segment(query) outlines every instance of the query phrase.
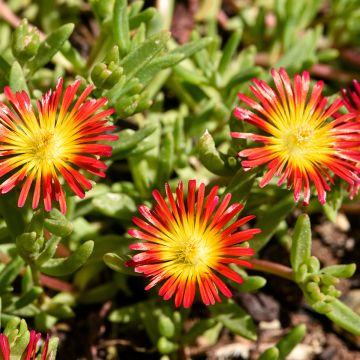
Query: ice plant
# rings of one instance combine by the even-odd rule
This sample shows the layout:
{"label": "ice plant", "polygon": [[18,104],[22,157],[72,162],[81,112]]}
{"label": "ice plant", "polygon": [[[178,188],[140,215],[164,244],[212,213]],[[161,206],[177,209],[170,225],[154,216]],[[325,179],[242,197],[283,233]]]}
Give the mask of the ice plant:
{"label": "ice plant", "polygon": [[78,170],[83,169],[98,176],[103,177],[106,166],[98,157],[103,156],[111,156],[112,146],[97,143],[96,141],[113,140],[118,137],[105,133],[113,129],[104,118],[113,113],[113,109],[97,112],[108,100],[104,98],[97,100],[92,99],[86,100],[93,88],[92,84],[88,86],[75,101],[75,96],[80,85],[79,79],[67,87],[63,94],[63,81],[60,77],[54,90],[49,90],[33,108],[29,96],[25,91],[13,93],[10,87],[5,87],[4,92],[13,109],[0,102],[0,177],[8,176],[0,185],[0,193],[6,193],[13,189],[18,183],[23,182],[18,202],[19,208],[24,205],[33,185],[32,207],[37,208],[41,199],[43,199],[45,210],[50,211],[54,200],[59,203],[62,212],[66,213],[66,203],[65,194],[60,181],[60,175],[76,195],[83,198],[86,190],[90,190],[93,184]]}
{"label": "ice plant", "polygon": [[190,180],[188,184],[188,195],[184,196],[183,182],[180,182],[176,190],[176,201],[168,184],[165,187],[168,205],[158,190],[153,191],[153,196],[156,201],[154,212],[142,204],[138,210],[145,220],[133,216],[133,222],[142,230],[132,229],[128,231],[130,235],[143,241],[131,245],[130,249],[139,251],[127,265],[135,267],[135,271],[151,278],[145,290],[148,290],[157,284],[163,282],[158,294],[168,301],[175,294],[175,304],[178,308],[181,304],[188,309],[192,304],[198,288],[203,302],[207,305],[221,301],[219,291],[228,298],[232,296],[231,291],[219,276],[219,274],[238,283],[242,283],[242,278],[238,273],[226,266],[231,263],[251,268],[251,263],[238,257],[254,255],[254,251],[250,248],[237,246],[243,242],[249,240],[261,230],[249,229],[240,231],[239,227],[255,217],[247,216],[237,220],[227,227],[227,224],[242,211],[243,205],[236,203],[229,206],[232,194],[226,194],[219,206],[218,187],[213,187],[207,196],[205,196],[205,184],[201,183],[196,195],[196,180]]}
{"label": "ice plant", "polygon": [[[41,333],[36,333],[33,329],[30,333],[30,338],[23,355],[22,354],[21,359],[28,360],[33,360],[37,359],[44,360],[48,359],[49,360],[54,360],[55,358],[52,353],[48,354],[49,340],[49,336],[47,336],[45,343],[41,351],[37,345],[41,337]],[[12,358],[17,358],[18,354],[18,351],[16,351],[16,355],[11,354],[11,349],[8,337],[4,334],[0,334],[0,360],[9,360]],[[17,339],[15,336],[15,344]],[[16,347],[16,344],[13,345]]]}
{"label": "ice plant", "polygon": [[360,118],[360,85],[358,81],[357,80],[353,80],[353,89],[350,88],[341,90],[341,93],[345,106],[349,112],[355,113],[359,122]]}
{"label": "ice plant", "polygon": [[360,122],[353,121],[355,116],[353,113],[337,116],[339,108],[344,104],[340,98],[336,99],[331,105],[327,107],[327,99],[322,96],[323,82],[318,80],[310,92],[310,77],[308,71],[295,75],[293,85],[284,68],[279,71],[271,70],[275,85],[275,90],[262,80],[254,79],[254,85],[250,87],[258,102],[242,94],[238,97],[253,110],[237,107],[234,112],[235,116],[259,128],[264,134],[245,133],[233,132],[231,137],[254,140],[263,143],[265,146],[245,149],[239,152],[239,156],[248,158],[241,163],[245,169],[267,164],[267,169],[260,183],[261,187],[267,185],[274,176],[280,177],[278,186],[286,180],[289,187],[293,186],[295,202],[300,199],[302,190],[304,205],[309,203],[311,188],[311,183],[315,185],[320,203],[326,203],[326,192],[331,190],[329,183],[333,183],[335,175],[348,182],[351,187],[359,181],[355,164],[360,160],[359,144]]}
{"label": "ice plant", "polygon": [[[341,89],[341,95],[345,106],[348,111],[356,115],[356,120],[360,122],[360,85],[357,80],[353,80],[353,87],[346,89]],[[357,193],[360,186],[360,182],[356,182],[354,186],[350,186],[350,198],[353,198]],[[357,164],[358,170],[358,174],[360,171],[360,163]]]}

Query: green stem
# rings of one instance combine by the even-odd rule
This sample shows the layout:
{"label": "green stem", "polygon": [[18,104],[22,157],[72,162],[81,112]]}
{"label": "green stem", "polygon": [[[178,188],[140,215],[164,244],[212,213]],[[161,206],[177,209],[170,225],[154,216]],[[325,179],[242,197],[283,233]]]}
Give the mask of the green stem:
{"label": "green stem", "polygon": [[[31,271],[34,286],[42,287],[42,285],[40,279],[40,271],[37,269],[35,264],[29,264]],[[43,291],[38,298],[39,305],[42,305],[45,301],[45,294]]]}
{"label": "green stem", "polygon": [[29,264],[31,270],[34,286],[41,286],[40,279],[40,272],[39,272],[34,264]]}
{"label": "green stem", "polygon": [[276,263],[264,260],[254,259],[252,259],[251,262],[253,264],[253,268],[251,269],[255,270],[272,274],[283,278],[291,281],[295,281],[292,269],[286,266]]}

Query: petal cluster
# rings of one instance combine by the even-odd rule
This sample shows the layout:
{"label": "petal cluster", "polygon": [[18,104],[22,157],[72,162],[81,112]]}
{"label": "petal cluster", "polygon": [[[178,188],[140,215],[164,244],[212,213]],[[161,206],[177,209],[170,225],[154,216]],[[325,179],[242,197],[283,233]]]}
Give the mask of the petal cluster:
{"label": "petal cluster", "polygon": [[30,191],[33,190],[32,207],[37,208],[41,198],[47,211],[51,210],[53,201],[58,202],[63,213],[67,210],[64,191],[60,181],[61,176],[75,194],[83,198],[86,190],[90,190],[93,184],[78,170],[83,169],[90,173],[103,177],[106,166],[98,157],[105,156],[111,156],[112,146],[96,143],[100,141],[118,139],[114,135],[107,134],[114,126],[108,126],[105,118],[113,113],[113,109],[97,112],[108,101],[104,98],[97,100],[92,99],[86,100],[93,88],[92,84],[88,86],[75,101],[75,97],[80,85],[80,81],[76,81],[65,89],[63,94],[63,81],[60,77],[54,91],[50,90],[36,104],[34,108],[26,91],[13,93],[10,87],[5,87],[4,91],[12,109],[0,101],[0,177],[7,177],[0,185],[0,193],[6,193],[13,189],[18,183],[23,182],[18,202],[19,208],[24,205]]}
{"label": "petal cluster", "polygon": [[261,147],[250,148],[240,151],[239,156],[248,158],[242,162],[242,166],[246,169],[266,164],[267,169],[260,183],[261,187],[267,185],[274,176],[279,177],[278,186],[286,181],[288,186],[294,188],[294,198],[297,202],[303,192],[303,201],[305,205],[309,203],[311,191],[311,185],[314,184],[317,191],[319,201],[324,204],[326,200],[326,192],[331,190],[329,183],[334,183],[334,177],[338,176],[344,180],[352,187],[359,182],[358,172],[356,165],[360,159],[360,122],[354,121],[355,115],[351,113],[338,116],[338,111],[343,105],[342,99],[338,98],[331,105],[327,107],[327,99],[322,96],[323,82],[319,80],[311,89],[309,72],[295,75],[292,83],[284,68],[279,71],[272,70],[272,76],[275,84],[275,88],[270,87],[267,83],[261,80],[255,79],[250,87],[257,101],[239,93],[239,98],[250,108],[237,107],[233,113],[236,117],[257,127],[261,133],[232,133],[232,137],[247,139],[263,143]]}
{"label": "petal cluster", "polygon": [[138,208],[144,219],[134,217],[133,222],[141,229],[132,229],[128,231],[130,235],[143,241],[131,245],[130,249],[139,251],[127,265],[134,266],[136,272],[141,273],[150,278],[150,282],[145,289],[147,290],[162,282],[159,293],[166,301],[175,295],[175,304],[178,308],[182,303],[185,308],[192,306],[198,288],[202,300],[206,305],[221,301],[219,291],[227,297],[231,297],[232,293],[220,276],[230,279],[238,283],[242,282],[241,276],[227,265],[231,263],[251,268],[251,263],[238,257],[254,255],[254,251],[250,248],[238,246],[243,242],[249,240],[261,230],[250,228],[239,232],[239,228],[255,216],[247,216],[228,224],[244,207],[238,203],[230,205],[231,194],[226,194],[219,204],[218,188],[214,186],[206,197],[205,192],[205,184],[201,183],[196,194],[196,180],[190,180],[188,184],[188,192],[186,197],[182,181],[177,186],[175,199],[169,185],[165,185],[168,204],[158,190],[153,191],[153,196],[156,201],[156,205],[153,211],[143,205]]}

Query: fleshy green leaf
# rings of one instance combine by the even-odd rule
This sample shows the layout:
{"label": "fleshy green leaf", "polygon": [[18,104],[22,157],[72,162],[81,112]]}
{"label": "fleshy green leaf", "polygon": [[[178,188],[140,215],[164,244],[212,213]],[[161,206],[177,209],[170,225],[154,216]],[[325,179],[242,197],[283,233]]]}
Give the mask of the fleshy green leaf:
{"label": "fleshy green leaf", "polygon": [[266,350],[259,356],[258,360],[278,360],[279,358],[279,350],[275,347],[271,347]]}
{"label": "fleshy green leaf", "polygon": [[41,272],[51,276],[64,276],[72,273],[85,264],[85,263],[90,256],[93,250],[94,245],[93,241],[89,240],[83,244],[72,254],[69,257],[65,258],[50,259],[40,268]]}
{"label": "fleshy green leaf", "polygon": [[211,134],[206,130],[202,136],[199,141],[198,147],[199,157],[202,163],[207,169],[215,174],[224,176],[233,174],[233,172],[227,165],[221,157],[220,153],[218,151],[215,146],[215,143]]}
{"label": "fleshy green leaf", "polygon": [[124,68],[124,74],[127,76],[128,80],[136,74],[140,69],[144,68],[154,57],[158,55],[161,50],[165,48],[166,44],[169,39],[170,35],[168,31],[164,31],[150,37],[144,42],[131,52],[122,60],[120,65]]}
{"label": "fleshy green leaf", "polygon": [[11,88],[14,93],[19,91],[25,91],[29,94],[29,91],[24,73],[22,68],[19,63],[16,60],[12,65],[10,70],[9,79],[9,84]]}
{"label": "fleshy green leaf", "polygon": [[133,213],[136,212],[136,205],[133,199],[126,194],[116,193],[108,193],[94,198],[92,201],[92,203],[95,209],[105,215],[118,219],[130,219]]}
{"label": "fleshy green leaf", "polygon": [[271,238],[276,231],[278,226],[286,217],[291,211],[294,208],[295,204],[292,194],[287,194],[274,205],[269,208],[268,206],[265,210],[258,213],[256,227],[260,228],[263,231],[259,234],[255,235],[252,241],[252,248],[257,252],[265,246]]}
{"label": "fleshy green leaf", "polygon": [[296,345],[301,342],[305,335],[306,331],[306,326],[302,324],[297,326],[296,326],[286,335],[280,340],[276,346],[279,350],[279,355],[278,359],[281,360],[285,360],[287,355],[291,352]]}
{"label": "fleshy green leaf", "polygon": [[325,315],[335,323],[341,327],[355,335],[360,336],[360,316],[357,314],[350,308],[346,305],[340,301],[336,299],[328,303],[329,307],[329,311]]}
{"label": "fleshy green leaf", "polygon": [[301,264],[306,263],[310,259],[311,255],[311,226],[309,217],[307,214],[303,214],[298,217],[295,227],[292,241],[291,254],[291,264],[293,269],[296,274]]}
{"label": "fleshy green leaf", "polygon": [[18,276],[21,269],[24,264],[23,260],[18,256],[17,256],[8,264],[6,266],[0,273],[0,294],[4,292],[6,289],[16,278]]}
{"label": "fleshy green leaf", "polygon": [[251,340],[255,341],[257,338],[255,325],[250,315],[245,312],[241,307],[231,300],[230,299],[227,303],[217,304],[210,308],[211,311],[216,319],[224,325],[228,329],[235,334],[239,335]]}
{"label": "fleshy green leaf", "polygon": [[126,261],[129,261],[129,257],[121,256],[117,254],[113,253],[108,253],[104,255],[103,259],[106,265],[110,267],[112,270],[129,275],[136,275],[132,267],[127,267],[125,264]]}
{"label": "fleshy green leaf", "polygon": [[123,56],[127,54],[130,48],[130,43],[129,24],[127,12],[127,0],[115,0],[113,16],[113,24],[114,38],[115,42],[119,49],[121,55]]}
{"label": "fleshy green leaf", "polygon": [[348,278],[352,277],[356,270],[356,264],[352,263],[353,264],[346,264],[332,265],[321,269],[321,272],[328,275],[331,275],[337,278]]}
{"label": "fleshy green leaf", "polygon": [[36,55],[27,65],[31,73],[33,73],[40,68],[48,63],[52,58],[61,48],[72,33],[74,28],[74,24],[69,24],[63,25],[47,36],[45,40],[40,44],[38,51]]}
{"label": "fleshy green leaf", "polygon": [[142,141],[154,132],[158,128],[158,124],[153,123],[149,123],[135,132],[130,129],[124,130],[118,133],[119,139],[113,145],[112,159],[117,160],[127,156],[130,152],[132,150],[142,143]]}

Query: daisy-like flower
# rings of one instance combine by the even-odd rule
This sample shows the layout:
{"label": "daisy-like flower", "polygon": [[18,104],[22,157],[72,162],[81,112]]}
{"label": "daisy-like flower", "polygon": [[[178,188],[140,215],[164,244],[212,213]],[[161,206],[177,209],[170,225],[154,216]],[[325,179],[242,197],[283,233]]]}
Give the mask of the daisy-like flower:
{"label": "daisy-like flower", "polygon": [[238,97],[254,111],[239,107],[235,109],[234,114],[238,118],[258,127],[264,134],[243,133],[235,132],[230,135],[235,138],[249,139],[263,143],[264,146],[246,149],[239,152],[239,156],[248,158],[241,163],[245,169],[267,164],[267,169],[260,183],[261,187],[266,186],[275,175],[280,178],[278,182],[279,187],[286,179],[288,187],[294,187],[294,198],[296,202],[300,199],[303,190],[303,199],[305,206],[309,203],[311,188],[311,184],[314,184],[318,194],[318,198],[321,203],[326,203],[326,192],[331,190],[328,182],[333,183],[334,174],[349,183],[350,187],[354,186],[359,180],[357,173],[356,165],[360,160],[359,144],[360,122],[352,121],[355,117],[353,113],[337,116],[337,112],[343,104],[342,99],[336,99],[331,106],[326,107],[327,99],[321,95],[324,84],[321,80],[316,83],[310,93],[310,78],[309,73],[305,71],[302,75],[295,75],[293,85],[285,69],[271,70],[276,89],[271,88],[268,84],[261,80],[253,79],[254,85],[250,87],[258,102],[242,94]]}
{"label": "daisy-like flower", "polygon": [[8,176],[0,185],[0,193],[7,193],[24,180],[17,205],[21,208],[25,203],[31,188],[33,188],[32,208],[37,208],[42,197],[45,209],[50,212],[53,200],[59,202],[61,212],[66,213],[66,203],[64,191],[60,182],[60,174],[75,194],[81,198],[85,197],[85,190],[92,189],[92,183],[78,170],[83,169],[100,177],[104,177],[105,164],[99,160],[99,156],[111,156],[112,146],[96,143],[105,140],[114,140],[118,137],[106,133],[115,127],[107,125],[105,118],[113,113],[113,109],[97,112],[108,100],[104,98],[85,100],[93,89],[93,85],[88,86],[75,102],[74,99],[80,84],[79,80],[66,88],[63,95],[63,80],[59,78],[55,91],[49,90],[36,105],[36,109],[33,108],[28,95],[25,91],[13,94],[11,87],[5,87],[4,92],[13,109],[0,102],[0,177]]}
{"label": "daisy-like flower", "polygon": [[341,93],[345,106],[349,112],[354,113],[357,115],[358,122],[360,119],[360,85],[358,81],[357,80],[353,80],[353,89],[350,88],[341,90]]}
{"label": "daisy-like flower", "polygon": [[[344,104],[346,108],[350,113],[354,113],[356,116],[356,121],[360,121],[360,85],[357,80],[353,80],[353,87],[346,89],[341,89],[341,94]],[[356,182],[354,186],[350,186],[349,190],[351,199],[356,195],[360,186],[360,182]],[[358,171],[358,175],[360,171],[360,162],[357,165]]]}
{"label": "daisy-like flower", "polygon": [[[28,344],[24,352],[21,357],[22,359],[29,360],[34,360],[37,358],[43,360],[54,360],[55,358],[53,352],[49,352],[49,336],[47,336],[46,340],[41,350],[38,344],[41,337],[41,333],[37,333],[33,330],[30,331],[30,336]],[[0,358],[3,360],[9,360],[19,355],[19,354],[16,355],[12,354],[11,348],[8,337],[4,334],[0,333]],[[17,336],[14,340],[15,343],[11,345],[16,347]]]}
{"label": "daisy-like flower", "polygon": [[217,195],[218,187],[213,187],[209,194],[205,197],[205,184],[201,183],[196,195],[196,180],[190,180],[188,184],[188,192],[187,199],[184,195],[183,183],[181,181],[176,190],[176,201],[170,187],[167,183],[165,189],[169,205],[158,190],[153,191],[153,196],[157,203],[153,211],[143,205],[139,207],[139,211],[145,220],[133,216],[133,221],[141,230],[129,229],[129,235],[144,241],[130,245],[130,249],[141,251],[132,258],[126,265],[135,267],[135,271],[152,279],[145,289],[148,290],[157,284],[163,282],[158,294],[168,301],[175,293],[175,304],[178,308],[182,303],[185,308],[191,307],[198,287],[203,302],[207,305],[221,301],[219,291],[227,297],[232,297],[232,292],[218,275],[219,274],[238,283],[242,283],[242,277],[236,272],[228,267],[230,263],[251,267],[251,263],[238,257],[243,256],[250,256],[254,254],[253,249],[237,246],[243,242],[249,240],[261,230],[251,229],[239,231],[239,227],[255,217],[247,216],[237,220],[227,227],[227,225],[242,210],[243,205],[237,203],[229,206],[232,194],[226,194],[218,207],[219,199]]}

